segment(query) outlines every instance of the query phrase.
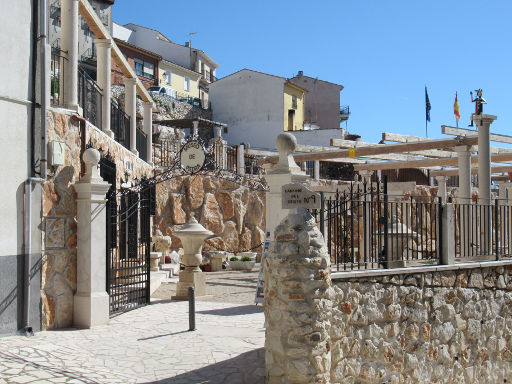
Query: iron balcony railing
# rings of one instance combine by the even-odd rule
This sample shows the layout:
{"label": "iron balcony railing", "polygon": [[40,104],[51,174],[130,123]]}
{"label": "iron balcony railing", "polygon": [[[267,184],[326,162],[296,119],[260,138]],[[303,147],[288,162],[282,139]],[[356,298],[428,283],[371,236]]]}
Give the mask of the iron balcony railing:
{"label": "iron balcony railing", "polygon": [[340,115],[348,115],[346,116],[350,115],[350,110],[349,106],[344,106],[340,108]]}
{"label": "iron balcony railing", "polygon": [[83,110],[83,117],[98,128],[102,129],[102,95],[103,93],[101,89],[97,84],[83,69],[79,68],[78,71],[78,102]]}
{"label": "iron balcony railing", "polygon": [[130,150],[130,117],[128,116],[114,99],[111,99],[111,129],[114,134],[114,139],[126,148]]}
{"label": "iron balcony railing", "polygon": [[67,60],[62,54],[61,50],[56,48],[52,48],[51,54],[50,77],[50,101],[52,105],[59,106],[64,106],[64,93],[63,95],[64,87],[64,73],[65,67]]}
{"label": "iron balcony railing", "polygon": [[136,130],[136,148],[138,152],[139,156],[142,160],[147,161],[147,135],[142,130],[137,127]]}

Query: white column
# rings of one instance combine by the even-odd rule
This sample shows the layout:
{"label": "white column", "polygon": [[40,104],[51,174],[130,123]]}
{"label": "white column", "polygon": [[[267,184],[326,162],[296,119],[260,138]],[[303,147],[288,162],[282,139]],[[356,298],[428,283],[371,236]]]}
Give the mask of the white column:
{"label": "white column", "polygon": [[198,132],[199,122],[198,120],[194,120],[193,123],[193,131],[192,133],[193,137],[198,137]]}
{"label": "white column", "polygon": [[75,111],[79,111],[78,100],[78,18],[78,0],[62,0],[61,7],[61,48],[67,55],[67,60],[64,66],[64,103],[66,107]]}
{"label": "white column", "polygon": [[125,88],[125,107],[127,115],[130,116],[130,150],[138,156],[138,152],[136,149],[136,78],[124,78]]}
{"label": "white column", "polygon": [[320,161],[318,160],[314,160],[314,179],[320,179]]}
{"label": "white column", "polygon": [[83,157],[86,167],[85,175],[77,182],[73,186],[77,194],[77,290],[74,297],[73,322],[76,327],[87,328],[108,323],[109,317],[109,297],[106,291],[106,220],[105,197],[110,185],[100,177],[98,164],[101,156],[96,149],[89,148],[84,152]]}
{"label": "white column", "polygon": [[446,203],[447,201],[447,185],[446,187],[447,177],[445,176],[435,176],[438,186],[437,196],[440,198],[442,203]]}
{"label": "white column", "polygon": [[145,159],[148,163],[153,164],[152,147],[152,114],[153,102],[143,102],[143,123],[144,131],[147,136],[147,159]]}
{"label": "white column", "polygon": [[292,210],[282,209],[282,186],[291,183],[300,183],[305,184],[310,177],[300,170],[298,166],[295,162],[292,155],[296,148],[297,144],[295,136],[289,133],[284,133],[279,135],[276,141],[276,147],[279,152],[279,162],[270,169],[265,176],[270,191],[266,192],[266,228],[270,233],[272,240],[274,237],[274,231],[276,227],[288,214]]}
{"label": "white column", "polygon": [[102,107],[102,130],[113,139],[114,135],[110,128],[111,121],[111,72],[112,68],[111,63],[111,55],[112,39],[95,39],[94,41],[97,48],[97,80],[99,87],[103,90]]}
{"label": "white column", "polygon": [[222,126],[216,126],[215,129],[215,138],[217,139],[221,139],[222,137]]}
{"label": "white column", "polygon": [[453,149],[457,152],[458,159],[459,175],[459,183],[458,192],[457,196],[460,203],[471,203],[472,194],[471,193],[471,152],[469,146],[458,146]]}
{"label": "white column", "polygon": [[364,216],[364,225],[363,242],[360,243],[359,262],[369,261],[371,258],[371,253],[370,255],[371,245],[370,238],[372,229],[371,216],[371,208],[370,204],[371,200],[371,194],[367,192],[370,191],[372,187],[371,178],[373,174],[373,171],[366,170],[362,170],[358,172],[362,179],[363,185],[363,204],[366,206],[363,208]]}
{"label": "white column", "polygon": [[243,144],[239,144],[237,148],[237,153],[236,151],[237,157],[237,173],[242,174],[240,175],[245,175],[245,147]]}

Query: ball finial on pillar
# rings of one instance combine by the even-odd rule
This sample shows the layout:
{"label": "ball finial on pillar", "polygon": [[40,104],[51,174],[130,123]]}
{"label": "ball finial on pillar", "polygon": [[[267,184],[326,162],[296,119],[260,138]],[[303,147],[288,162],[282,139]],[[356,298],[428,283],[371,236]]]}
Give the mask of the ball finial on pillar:
{"label": "ball finial on pillar", "polygon": [[99,151],[93,148],[89,148],[84,151],[82,158],[85,164],[85,174],[82,180],[93,180],[98,179],[103,180],[99,173],[99,169],[98,165],[101,158]]}

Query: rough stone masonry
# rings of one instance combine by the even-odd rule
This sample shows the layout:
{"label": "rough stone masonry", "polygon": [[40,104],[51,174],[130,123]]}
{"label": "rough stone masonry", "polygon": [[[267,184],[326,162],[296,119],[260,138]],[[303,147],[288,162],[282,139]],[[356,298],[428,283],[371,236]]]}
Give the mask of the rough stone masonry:
{"label": "rough stone masonry", "polygon": [[332,283],[328,271],[329,261],[322,238],[315,226],[312,218],[305,210],[288,215],[276,230],[276,236],[265,262],[266,373],[269,383],[512,383],[512,261],[457,264],[453,265],[333,274]]}

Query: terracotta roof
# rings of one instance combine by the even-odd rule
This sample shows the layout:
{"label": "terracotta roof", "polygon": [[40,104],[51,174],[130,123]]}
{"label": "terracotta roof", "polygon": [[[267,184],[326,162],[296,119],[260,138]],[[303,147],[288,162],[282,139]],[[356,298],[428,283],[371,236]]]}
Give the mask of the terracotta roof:
{"label": "terracotta roof", "polygon": [[131,49],[140,53],[154,58],[160,61],[163,58],[159,54],[152,52],[137,46],[126,42],[117,38],[114,38],[115,43],[120,47],[125,47]]}

